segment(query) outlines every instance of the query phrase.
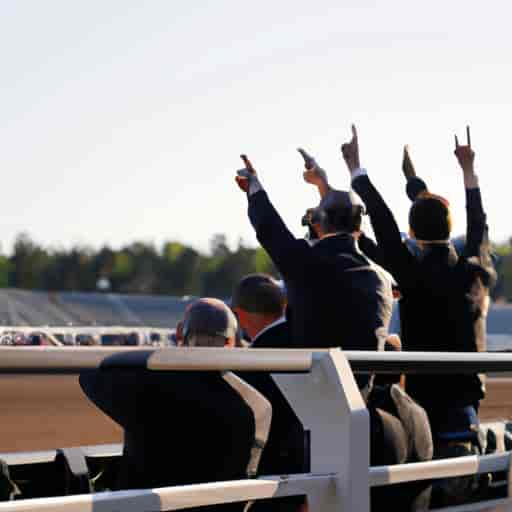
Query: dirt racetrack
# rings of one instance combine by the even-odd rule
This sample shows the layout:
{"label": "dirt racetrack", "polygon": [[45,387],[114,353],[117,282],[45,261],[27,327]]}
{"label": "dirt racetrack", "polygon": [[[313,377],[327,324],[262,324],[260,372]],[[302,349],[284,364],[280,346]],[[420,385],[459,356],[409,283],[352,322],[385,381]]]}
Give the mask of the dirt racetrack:
{"label": "dirt racetrack", "polygon": [[0,452],[15,451],[29,451],[74,446],[122,442],[122,430],[111,420],[90,403],[82,392],[78,383],[78,375],[0,375],[0,402],[1,406],[0,435]]}
{"label": "dirt racetrack", "polygon": [[[121,442],[123,433],[119,427],[90,403],[83,394],[79,386],[78,376],[30,375],[0,375],[0,402],[2,411],[0,425],[0,452],[42,450],[62,447]],[[487,399],[482,403],[481,416],[482,420],[495,420],[512,418],[512,377],[503,379],[489,379],[487,385]]]}
{"label": "dirt racetrack", "polygon": [[498,420],[507,419],[512,419],[512,378],[489,378],[487,381],[487,391],[485,400],[481,403],[480,417],[482,421]]}

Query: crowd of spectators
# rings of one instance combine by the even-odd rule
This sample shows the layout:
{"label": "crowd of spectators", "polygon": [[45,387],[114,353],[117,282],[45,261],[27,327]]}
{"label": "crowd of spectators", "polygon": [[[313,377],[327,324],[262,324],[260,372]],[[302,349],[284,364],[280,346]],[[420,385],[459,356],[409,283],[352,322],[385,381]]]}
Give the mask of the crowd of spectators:
{"label": "crowd of spectators", "polygon": [[[392,214],[360,163],[357,130],[352,126],[352,139],[340,148],[353,185],[350,191],[333,190],[324,171],[304,149],[299,150],[304,160],[303,180],[319,188],[319,206],[307,209],[302,222],[308,229],[306,240],[293,237],[272,204],[250,160],[243,154],[244,168],[237,173],[236,182],[247,195],[249,219],[263,248],[267,251],[283,279],[283,284],[264,274],[246,275],[234,289],[230,306],[216,299],[204,298],[189,305],[175,333],[178,351],[189,347],[308,348],[313,349],[335,347],[353,350],[387,350],[472,352],[485,350],[485,327],[489,290],[496,278],[490,260],[486,220],[474,167],[474,156],[468,127],[466,146],[455,142],[455,155],[462,170],[467,209],[467,235],[462,253],[457,254],[451,242],[451,212],[448,200],[431,192],[417,175],[407,146],[404,151],[402,168],[412,203],[409,216],[411,243],[403,239]],[[309,472],[309,434],[268,373],[208,373],[150,372],[144,365],[132,366],[123,354],[107,359],[99,369],[82,374],[79,382],[89,398],[125,429],[125,445],[118,489],[226,480],[258,475]],[[356,381],[368,408],[370,423],[370,464],[375,465],[398,464],[480,452],[478,411],[485,389],[480,375],[398,376],[380,380],[371,375],[356,375]],[[372,489],[372,510],[428,510],[431,498],[440,506],[470,499],[475,481],[459,477],[431,487],[431,481]],[[253,508],[297,511],[308,506],[304,497],[258,502]],[[390,336],[388,332],[394,296],[400,298],[400,336]],[[376,243],[361,231],[363,214],[368,214],[376,237]],[[233,504],[215,508],[242,510],[243,505]],[[162,422],[162,406],[173,418]]]}

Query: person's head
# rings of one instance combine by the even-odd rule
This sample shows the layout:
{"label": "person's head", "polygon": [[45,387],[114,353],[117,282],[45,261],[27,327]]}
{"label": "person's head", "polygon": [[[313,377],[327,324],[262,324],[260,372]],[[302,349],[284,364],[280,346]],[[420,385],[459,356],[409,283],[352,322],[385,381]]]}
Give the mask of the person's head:
{"label": "person's head", "polygon": [[185,312],[183,320],[178,326],[177,331],[178,345],[188,347],[234,347],[237,342],[238,323],[234,314],[228,306],[220,300],[212,298],[202,298],[194,302],[188,306]]}
{"label": "person's head", "polygon": [[331,190],[328,195],[321,200],[320,204],[316,208],[307,210],[306,214],[303,218],[303,224],[308,225],[310,229],[310,233],[320,239],[328,235],[342,232],[350,234],[355,234],[359,232],[361,227],[362,217],[364,209],[355,197],[354,193],[345,191]]}
{"label": "person's head", "polygon": [[429,193],[423,193],[416,199],[411,208],[409,214],[410,235],[419,242],[447,241],[449,240],[452,226],[451,215],[448,201],[440,196]]}
{"label": "person's head", "polygon": [[234,290],[232,298],[232,307],[238,317],[240,325],[252,339],[264,328],[283,316],[286,305],[286,297],[284,292],[277,282],[270,275],[261,274],[251,274],[242,278]]}

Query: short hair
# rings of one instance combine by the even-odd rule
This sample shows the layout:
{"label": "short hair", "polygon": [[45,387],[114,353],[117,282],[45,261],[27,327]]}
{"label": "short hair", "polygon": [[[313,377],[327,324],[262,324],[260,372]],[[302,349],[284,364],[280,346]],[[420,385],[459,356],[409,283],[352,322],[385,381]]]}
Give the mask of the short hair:
{"label": "short hair", "polygon": [[238,331],[238,323],[234,314],[228,306],[220,300],[211,298],[202,298],[191,304],[186,310],[183,323],[183,335],[184,345],[189,346],[224,346],[226,341],[232,338],[236,340]]}
{"label": "short hair", "polygon": [[353,192],[349,192],[336,190],[331,190],[327,196],[323,198],[317,210],[318,221],[326,233],[339,232],[345,232],[352,233],[360,230],[364,209]]}
{"label": "short hair", "polygon": [[272,277],[266,274],[259,273],[248,275],[241,279],[233,292],[232,303],[232,307],[237,307],[250,313],[282,315],[286,304],[286,297],[284,291]]}
{"label": "short hair", "polygon": [[438,196],[428,195],[424,195],[416,200],[411,207],[409,214],[409,225],[413,232],[416,239],[429,241],[438,240],[445,240],[449,238],[452,226],[450,210],[447,201]]}

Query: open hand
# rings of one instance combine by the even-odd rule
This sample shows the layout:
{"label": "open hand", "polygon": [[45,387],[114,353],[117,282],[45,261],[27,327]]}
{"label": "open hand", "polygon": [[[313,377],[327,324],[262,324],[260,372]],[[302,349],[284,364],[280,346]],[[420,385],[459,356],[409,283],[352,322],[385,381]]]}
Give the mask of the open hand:
{"label": "open hand", "polygon": [[406,179],[414,178],[416,175],[415,169],[409,151],[409,146],[405,145],[404,147],[402,165],[402,170],[404,175]]}
{"label": "open hand", "polygon": [[455,149],[454,153],[457,158],[458,162],[464,173],[474,173],[474,162],[475,154],[471,147],[470,127],[468,125],[466,128],[467,141],[467,145],[460,145],[458,139],[457,135],[455,135]]}
{"label": "open hand", "polygon": [[249,192],[250,184],[252,179],[257,179],[256,171],[249,160],[245,154],[240,155],[240,157],[243,161],[245,165],[245,168],[237,171],[237,175],[235,178],[235,180],[241,190],[247,193]]}
{"label": "open hand", "polygon": [[355,125],[352,125],[352,138],[350,142],[342,144],[341,149],[343,156],[348,168],[351,173],[356,170],[360,168],[359,151],[358,144],[358,138],[357,131]]}

